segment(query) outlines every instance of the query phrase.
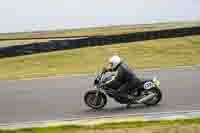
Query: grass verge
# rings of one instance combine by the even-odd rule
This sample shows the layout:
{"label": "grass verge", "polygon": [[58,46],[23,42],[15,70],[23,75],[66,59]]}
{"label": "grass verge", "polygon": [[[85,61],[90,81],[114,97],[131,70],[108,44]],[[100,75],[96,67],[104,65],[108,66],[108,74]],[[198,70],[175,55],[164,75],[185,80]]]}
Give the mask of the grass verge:
{"label": "grass verge", "polygon": [[104,124],[92,126],[63,126],[57,127],[37,128],[24,129],[14,130],[0,130],[0,133],[103,133],[101,132],[108,133],[113,133],[111,132],[120,133],[131,133],[135,132],[140,133],[186,133],[190,132],[195,133],[199,133],[200,131],[200,118],[195,118],[197,119],[189,119],[165,121],[159,121],[139,122],[130,122],[114,123]]}
{"label": "grass verge", "polygon": [[38,77],[51,76],[66,74],[77,74],[94,73],[97,69],[102,67],[111,55],[116,54],[121,56],[132,66],[137,69],[152,68],[165,68],[179,66],[189,65],[200,64],[200,36],[191,36],[187,37],[168,39],[164,39],[145,41],[139,42],[123,43],[115,45],[103,46],[85,48],[70,50],[66,50],[62,51],[31,55],[27,56],[22,56],[10,58],[5,58],[0,60],[0,79],[18,79]]}
{"label": "grass verge", "polygon": [[89,36],[108,35],[112,35],[125,34],[135,32],[139,32],[150,31],[161,30],[177,28],[192,27],[196,26],[200,26],[200,21],[190,21],[186,22],[179,22],[163,23],[136,25],[130,25],[110,26],[105,27],[89,28],[74,29],[62,30],[49,31],[39,32],[32,32],[12,33],[1,33],[0,36],[0,40],[7,39],[7,40],[12,39],[20,39],[45,38],[49,38],[54,37],[52,38],[61,37],[70,37]]}

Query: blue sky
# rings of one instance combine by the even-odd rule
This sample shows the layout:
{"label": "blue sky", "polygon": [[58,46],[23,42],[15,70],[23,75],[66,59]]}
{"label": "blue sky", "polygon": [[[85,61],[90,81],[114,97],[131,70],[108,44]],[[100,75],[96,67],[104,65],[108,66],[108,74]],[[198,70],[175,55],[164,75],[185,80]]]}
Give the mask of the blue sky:
{"label": "blue sky", "polygon": [[17,32],[30,31],[45,30],[49,30],[86,27],[97,26],[117,25],[122,24],[138,24],[149,23],[162,22],[175,21],[196,20],[200,19],[200,0],[0,0],[0,32]]}

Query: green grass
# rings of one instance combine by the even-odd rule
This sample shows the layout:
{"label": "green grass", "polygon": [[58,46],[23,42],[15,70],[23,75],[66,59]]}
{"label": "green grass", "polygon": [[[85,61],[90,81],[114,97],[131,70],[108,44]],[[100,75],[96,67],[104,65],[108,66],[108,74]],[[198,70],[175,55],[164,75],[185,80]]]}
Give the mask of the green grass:
{"label": "green grass", "polygon": [[182,22],[164,23],[151,24],[139,25],[130,25],[112,26],[105,27],[91,28],[72,29],[64,30],[51,31],[39,32],[31,32],[13,33],[5,33],[0,34],[0,40],[3,39],[17,39],[24,38],[28,39],[35,38],[39,38],[58,37],[69,37],[88,36],[107,35],[112,35],[136,32],[149,31],[169,29],[175,28],[179,28],[196,26],[200,26],[200,21],[192,21],[190,22]]}
{"label": "green grass", "polygon": [[70,50],[66,50],[62,51],[39,54],[9,58],[0,59],[0,79],[19,79],[37,77],[53,76],[57,75],[68,74],[77,74],[94,73],[97,69],[102,67],[111,55],[116,54],[121,56],[132,66],[137,69],[152,68],[165,68],[179,66],[189,65],[200,64],[200,36],[191,36],[187,37],[168,39],[163,39],[147,41],[127,43],[123,43],[115,45],[103,46],[85,48]]}
{"label": "green grass", "polygon": [[131,133],[135,132],[140,133],[150,133],[148,132],[155,133],[169,133],[170,130],[170,133],[186,133],[189,131],[193,131],[193,133],[199,133],[200,131],[200,119],[184,119],[186,120],[160,121],[138,122],[130,122],[112,123],[99,125],[93,126],[63,126],[57,127],[37,128],[22,129],[16,130],[0,130],[0,133],[102,133],[100,132],[108,133],[115,132],[117,131],[121,133],[122,132]]}
{"label": "green grass", "polygon": [[[138,25],[131,25],[111,26],[106,27],[90,28],[73,29],[63,30],[50,31],[38,32],[32,32],[12,33],[0,33],[0,47],[11,46],[28,44],[38,42],[46,42],[53,39],[41,39],[43,38],[54,37],[55,39],[52,40],[61,40],[66,38],[56,38],[57,37],[71,37],[88,36],[107,35],[116,35],[120,34],[137,32],[148,31],[162,30],[166,29],[179,28],[196,26],[200,26],[200,21],[192,21],[190,22],[183,22],[163,23],[152,24]],[[7,40],[1,41],[1,39],[9,39]],[[34,38],[42,38],[40,39],[32,39]],[[8,40],[10,39],[18,39],[16,40]]]}

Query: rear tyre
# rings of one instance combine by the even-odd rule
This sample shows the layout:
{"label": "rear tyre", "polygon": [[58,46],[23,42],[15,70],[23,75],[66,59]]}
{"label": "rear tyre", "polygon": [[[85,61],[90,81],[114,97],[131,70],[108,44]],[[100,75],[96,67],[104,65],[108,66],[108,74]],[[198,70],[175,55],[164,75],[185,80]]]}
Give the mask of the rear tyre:
{"label": "rear tyre", "polygon": [[[102,109],[107,103],[107,98],[105,94],[101,92],[97,92],[97,90],[93,90],[89,91],[85,94],[84,99],[85,104],[89,107],[93,109]],[[100,93],[97,95],[95,94]]]}
{"label": "rear tyre", "polygon": [[161,101],[162,97],[162,93],[160,89],[158,88],[153,88],[151,89],[147,92],[156,94],[156,96],[155,96],[151,99],[144,103],[145,105],[150,106],[156,105]]}

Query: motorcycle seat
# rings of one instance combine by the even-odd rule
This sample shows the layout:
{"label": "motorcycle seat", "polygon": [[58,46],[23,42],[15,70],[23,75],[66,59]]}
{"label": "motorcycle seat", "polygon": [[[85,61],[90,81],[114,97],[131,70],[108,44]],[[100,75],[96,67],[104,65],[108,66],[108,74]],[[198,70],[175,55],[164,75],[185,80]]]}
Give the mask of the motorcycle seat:
{"label": "motorcycle seat", "polygon": [[146,83],[144,82],[152,81],[152,79],[140,79],[141,83]]}

